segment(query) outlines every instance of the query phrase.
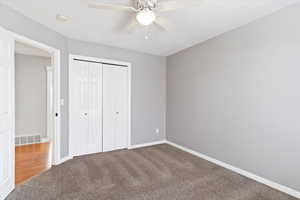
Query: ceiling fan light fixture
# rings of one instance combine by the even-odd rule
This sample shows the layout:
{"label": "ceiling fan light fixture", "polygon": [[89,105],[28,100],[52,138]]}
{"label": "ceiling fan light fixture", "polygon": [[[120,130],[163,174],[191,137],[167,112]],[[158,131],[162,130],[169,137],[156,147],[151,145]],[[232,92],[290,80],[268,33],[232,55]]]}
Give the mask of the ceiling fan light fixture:
{"label": "ceiling fan light fixture", "polygon": [[149,10],[145,10],[138,12],[136,16],[137,21],[142,25],[147,26],[151,24],[155,21],[156,17],[155,13],[153,11]]}

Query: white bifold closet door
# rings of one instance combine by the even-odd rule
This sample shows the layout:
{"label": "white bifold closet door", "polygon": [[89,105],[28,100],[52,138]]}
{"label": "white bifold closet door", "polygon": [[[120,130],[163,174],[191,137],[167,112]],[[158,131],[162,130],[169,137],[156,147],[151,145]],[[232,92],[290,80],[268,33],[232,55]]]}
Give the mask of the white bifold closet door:
{"label": "white bifold closet door", "polygon": [[95,153],[105,151],[109,151],[126,148],[128,147],[129,105],[129,89],[128,82],[129,74],[128,67],[124,66],[112,65],[86,61],[72,60],[70,71],[70,150],[73,156]]}
{"label": "white bifold closet door", "polygon": [[102,152],[102,65],[98,63],[80,61],[74,60],[72,66],[72,70],[70,70],[71,88],[71,93],[70,97],[71,99],[70,114],[71,126],[70,130],[71,136],[71,151],[74,156],[79,155],[89,154],[93,153]]}
{"label": "white bifold closet door", "polygon": [[109,151],[113,150],[122,149],[128,147],[128,114],[129,110],[128,97],[128,68],[123,66],[117,66],[113,65],[103,64],[103,151]]}

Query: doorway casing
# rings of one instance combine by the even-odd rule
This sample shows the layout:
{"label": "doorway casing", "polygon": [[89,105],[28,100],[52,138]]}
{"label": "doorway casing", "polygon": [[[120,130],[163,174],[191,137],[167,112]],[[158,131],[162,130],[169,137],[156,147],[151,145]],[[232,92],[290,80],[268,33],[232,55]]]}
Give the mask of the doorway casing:
{"label": "doorway casing", "polygon": [[[20,42],[43,50],[48,52],[51,56],[51,65],[53,68],[53,80],[54,84],[53,88],[54,90],[53,97],[53,105],[54,113],[52,120],[54,125],[53,130],[53,134],[51,139],[53,147],[52,148],[52,163],[53,165],[57,165],[61,163],[60,148],[61,129],[61,125],[60,102],[61,102],[60,97],[60,62],[61,64],[60,50],[49,46],[26,37],[13,32],[8,31],[12,36],[14,38],[14,42]],[[14,105],[15,107],[15,103],[14,101]],[[15,120],[15,116],[14,114],[14,118]]]}

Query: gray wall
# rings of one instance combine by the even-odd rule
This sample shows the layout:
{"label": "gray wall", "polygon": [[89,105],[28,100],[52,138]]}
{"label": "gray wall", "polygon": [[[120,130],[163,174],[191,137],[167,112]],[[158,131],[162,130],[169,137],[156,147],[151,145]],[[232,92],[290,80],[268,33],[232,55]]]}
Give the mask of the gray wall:
{"label": "gray wall", "polygon": [[[91,56],[102,58],[112,59],[129,62],[132,64],[132,109],[131,111],[132,115],[132,135],[131,140],[132,144],[138,144],[157,141],[165,139],[165,122],[166,100],[166,61],[165,57],[161,57],[138,53],[133,51],[126,50],[105,46],[96,45],[91,43],[82,42],[73,40],[69,40],[69,52],[72,54]],[[154,132],[156,128],[160,128],[160,133],[158,134]]]}
{"label": "gray wall", "polygon": [[[61,156],[64,157],[68,155],[68,143],[69,139],[68,120],[68,64],[69,54],[68,45],[70,49],[70,53],[91,56],[96,56],[102,58],[109,58],[119,60],[128,61],[132,63],[132,72],[133,76],[132,85],[132,143],[136,144],[155,141],[165,139],[165,110],[166,101],[165,97],[166,81],[166,60],[162,57],[154,56],[121,49],[82,42],[70,40],[40,24],[35,22],[4,5],[0,4],[0,25],[4,28],[61,50],[61,98],[65,99],[65,104],[61,109],[61,117],[62,121],[61,134]],[[155,128],[160,128],[160,134],[155,134]]]}
{"label": "gray wall", "polygon": [[15,97],[16,107],[15,111],[16,115],[16,136],[25,135],[34,135],[39,134],[43,138],[47,138],[47,77],[46,66],[51,66],[51,58],[42,57],[17,54],[15,56]]}
{"label": "gray wall", "polygon": [[299,76],[300,72],[300,4],[280,11],[248,25],[220,36],[171,56],[167,58],[167,139],[171,141],[271,180],[295,189],[300,190],[300,161],[299,157],[300,149],[300,92],[299,88],[300,82]]}

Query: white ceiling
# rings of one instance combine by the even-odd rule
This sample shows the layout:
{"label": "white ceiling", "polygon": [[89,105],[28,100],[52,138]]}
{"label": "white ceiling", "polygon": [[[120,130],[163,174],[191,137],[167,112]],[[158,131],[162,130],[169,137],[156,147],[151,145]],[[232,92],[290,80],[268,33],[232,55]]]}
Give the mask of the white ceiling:
{"label": "white ceiling", "polygon": [[[129,49],[156,55],[167,56],[206,40],[250,22],[254,20],[272,13],[277,10],[294,3],[300,2],[300,0],[203,0],[202,6],[191,8],[187,8],[162,14],[175,24],[170,32],[163,32],[155,27],[151,26],[147,28],[138,28],[134,33],[129,33],[123,30],[126,25],[129,16],[125,13],[106,10],[98,10],[87,8],[87,0],[50,0],[46,1],[42,0],[0,0],[3,3],[13,8],[28,17],[70,38],[86,41]],[[71,18],[68,22],[63,23],[56,20],[56,14],[62,14]],[[113,3],[117,3],[130,4],[132,0],[114,0]],[[151,35],[148,40],[145,40],[145,36],[149,30]],[[100,2],[112,2],[112,0],[97,0]]]}
{"label": "white ceiling", "polygon": [[44,57],[52,57],[50,56],[52,55],[47,52],[41,49],[31,46],[28,45],[23,43],[17,42],[15,44],[15,53],[24,55],[28,55]]}

